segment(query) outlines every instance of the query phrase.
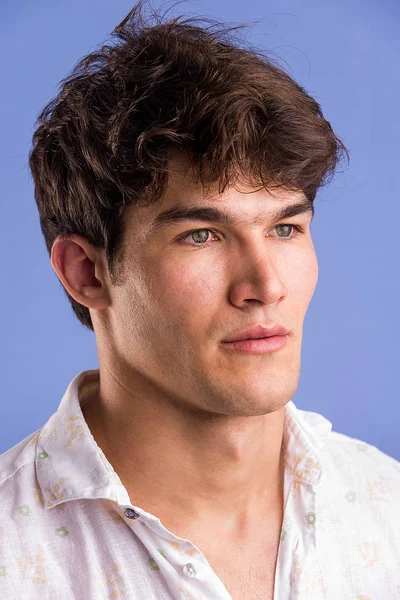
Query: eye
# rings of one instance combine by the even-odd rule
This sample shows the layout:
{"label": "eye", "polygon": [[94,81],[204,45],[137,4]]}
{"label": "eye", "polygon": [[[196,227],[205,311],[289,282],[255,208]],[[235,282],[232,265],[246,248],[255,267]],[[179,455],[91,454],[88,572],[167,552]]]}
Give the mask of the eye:
{"label": "eye", "polygon": [[192,230],[184,234],[179,240],[184,240],[190,236],[192,236],[192,240],[196,242],[195,244],[185,244],[192,246],[209,247],[210,243],[204,244],[209,240],[208,232],[215,234],[213,229],[205,228],[201,228],[203,229],[198,229]]}
{"label": "eye", "polygon": [[[182,242],[191,236],[192,236],[192,241],[196,242],[193,244],[186,244],[184,245],[194,246],[200,248],[204,248],[208,247],[211,243],[209,240],[209,233],[216,235],[214,230],[209,228],[202,228],[189,231],[184,234],[177,240]],[[278,239],[285,242],[290,242],[295,241],[298,235],[301,235],[305,230],[301,226],[293,224],[283,224],[283,223],[275,226],[273,229],[276,230],[283,228],[291,228],[295,231],[295,235],[277,235]],[[216,241],[219,240],[218,236]]]}
{"label": "eye", "polygon": [[278,225],[273,228],[273,229],[284,228],[291,228],[296,232],[294,235],[290,236],[290,235],[286,236],[286,235],[282,237],[278,236],[283,241],[291,242],[295,240],[300,234],[304,233],[304,229],[301,226],[293,224],[278,224]]}

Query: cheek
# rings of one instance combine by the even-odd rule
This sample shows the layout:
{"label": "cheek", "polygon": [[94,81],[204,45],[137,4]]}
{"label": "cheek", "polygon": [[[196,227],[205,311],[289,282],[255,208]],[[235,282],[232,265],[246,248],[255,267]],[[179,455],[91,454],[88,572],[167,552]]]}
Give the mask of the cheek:
{"label": "cheek", "polygon": [[318,280],[319,269],[317,257],[314,251],[305,253],[302,253],[296,261],[291,263],[290,268],[291,276],[289,281],[287,284],[289,297],[296,298],[300,304],[303,303],[306,309],[315,291]]}
{"label": "cheek", "polygon": [[[217,262],[214,261],[212,265],[208,265],[206,261],[192,260],[191,264],[185,264],[181,262],[175,265],[173,263],[165,264],[157,273],[157,294],[159,301],[163,303],[166,311],[170,305],[172,311],[190,311],[191,316],[195,313],[207,312],[213,306],[219,304],[225,278],[218,266]],[[180,315],[184,318],[184,314]]]}
{"label": "cheek", "polygon": [[[155,261],[147,271],[149,275],[147,279],[148,290],[152,302],[157,304],[159,313],[169,314],[183,320],[196,318],[201,319],[201,314],[210,314],[220,306],[222,297],[226,294],[227,286],[230,279],[229,268],[227,264],[214,258],[214,261],[198,260],[202,257],[193,257],[186,261]],[[294,299],[306,309],[314,293],[318,279],[318,263],[314,248],[298,253],[296,257],[292,254],[284,262],[277,266],[277,272],[286,286],[289,302]]]}

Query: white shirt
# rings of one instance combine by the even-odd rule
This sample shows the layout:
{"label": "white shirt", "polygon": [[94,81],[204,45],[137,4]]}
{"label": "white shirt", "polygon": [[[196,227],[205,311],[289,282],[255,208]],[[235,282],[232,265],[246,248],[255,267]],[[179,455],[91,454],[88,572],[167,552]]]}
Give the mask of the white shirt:
{"label": "white shirt", "polygon": [[[231,600],[231,596],[198,547],[165,528],[159,518],[136,505],[90,432],[80,407],[98,382],[99,370],[82,371],[70,382],[57,410],[43,426],[0,456],[0,600],[92,600],[115,599],[146,600]],[[284,448],[285,452],[284,515],[276,570],[274,600],[400,600],[400,463],[372,445],[333,431],[331,422],[317,413],[300,410],[290,400],[285,408]]]}

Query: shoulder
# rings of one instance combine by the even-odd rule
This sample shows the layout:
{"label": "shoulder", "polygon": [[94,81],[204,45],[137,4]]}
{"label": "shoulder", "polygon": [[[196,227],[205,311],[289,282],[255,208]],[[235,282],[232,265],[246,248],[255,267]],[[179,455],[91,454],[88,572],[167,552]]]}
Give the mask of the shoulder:
{"label": "shoulder", "polygon": [[37,484],[35,464],[37,439],[41,430],[39,429],[28,436],[0,455],[0,504],[2,511],[2,515],[0,518],[0,529],[4,522],[4,518],[9,518],[11,513],[16,510],[20,512],[24,510],[24,503],[23,498],[37,497]]}
{"label": "shoulder", "polygon": [[385,473],[387,477],[392,478],[400,483],[400,462],[377,447],[363,440],[335,431],[331,431],[327,444],[327,449],[335,461],[336,465],[346,466],[351,469],[355,468],[363,473],[372,475],[381,473]]}
{"label": "shoulder", "polygon": [[367,442],[336,431],[331,431],[326,446],[322,455],[325,469],[325,484],[331,488],[330,494],[339,492],[341,497],[350,503],[354,501],[360,502],[365,510],[393,516],[398,514],[400,503],[400,462],[377,447]]}
{"label": "shoulder", "polygon": [[33,468],[35,462],[36,442],[41,429],[35,431],[0,455],[0,488],[5,484],[10,477],[12,478],[16,475],[20,468],[25,466]]}

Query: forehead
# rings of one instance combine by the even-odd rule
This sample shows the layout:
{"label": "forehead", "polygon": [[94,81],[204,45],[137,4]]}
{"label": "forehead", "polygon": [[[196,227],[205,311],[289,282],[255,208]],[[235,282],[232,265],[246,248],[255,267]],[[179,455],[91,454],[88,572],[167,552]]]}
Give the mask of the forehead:
{"label": "forehead", "polygon": [[201,199],[206,204],[237,202],[239,207],[243,207],[246,197],[255,197],[260,199],[264,198],[264,204],[266,196],[272,202],[286,201],[305,199],[304,193],[300,191],[290,191],[284,188],[272,190],[268,190],[264,188],[251,183],[250,178],[246,179],[243,177],[236,182],[234,186],[226,188],[223,194],[219,194],[218,186],[218,182],[211,184],[207,189],[202,184],[196,172],[183,159],[176,157],[172,157],[169,161],[168,182],[167,187],[161,199],[164,205],[173,204],[175,200],[180,203],[186,200],[189,203],[197,203]]}
{"label": "forehead", "polygon": [[[169,225],[187,220],[198,220],[219,222],[228,226],[256,227],[269,219],[287,218],[279,215],[286,208],[289,216],[308,211],[313,215],[313,204],[307,200],[303,192],[280,189],[268,190],[264,188],[257,188],[248,181],[243,180],[228,188],[220,195],[217,182],[206,189],[197,176],[182,160],[173,159],[169,164],[168,179],[165,191],[158,201],[147,207],[139,207],[131,204],[125,211],[126,227],[129,228],[140,223],[142,234],[146,237],[163,229]],[[290,212],[290,208],[302,202],[302,207]]]}

